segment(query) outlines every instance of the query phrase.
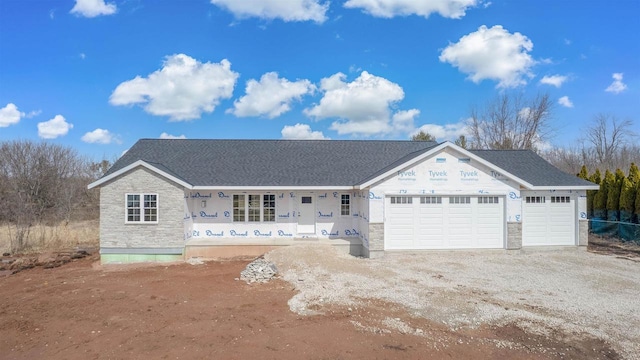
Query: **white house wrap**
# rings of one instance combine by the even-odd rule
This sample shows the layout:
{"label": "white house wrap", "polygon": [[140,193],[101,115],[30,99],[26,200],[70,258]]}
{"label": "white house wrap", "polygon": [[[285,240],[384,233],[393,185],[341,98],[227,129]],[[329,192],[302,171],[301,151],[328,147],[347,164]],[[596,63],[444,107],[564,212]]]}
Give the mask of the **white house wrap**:
{"label": "white house wrap", "polygon": [[137,142],[104,176],[88,187],[101,187],[101,253],[103,262],[158,261],[194,256],[220,257],[263,253],[274,247],[306,241],[327,241],[355,255],[378,256],[389,250],[484,248],[518,249],[524,246],[555,245],[586,245],[586,190],[598,189],[596,185],[560,171],[531,151],[466,150],[451,143],[397,141],[229,140],[144,139]]}

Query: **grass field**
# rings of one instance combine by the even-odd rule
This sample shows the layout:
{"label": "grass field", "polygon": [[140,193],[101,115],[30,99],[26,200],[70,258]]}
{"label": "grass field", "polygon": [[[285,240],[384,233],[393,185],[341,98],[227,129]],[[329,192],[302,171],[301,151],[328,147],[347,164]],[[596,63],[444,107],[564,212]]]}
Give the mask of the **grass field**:
{"label": "grass field", "polygon": [[[98,246],[99,242],[99,220],[90,220],[88,221],[61,223],[54,226],[38,225],[32,226],[23,251],[24,253],[39,252],[50,250],[66,249],[80,245],[85,245]],[[0,252],[11,252],[11,240],[15,237],[15,226],[8,224],[2,224],[0,227]]]}

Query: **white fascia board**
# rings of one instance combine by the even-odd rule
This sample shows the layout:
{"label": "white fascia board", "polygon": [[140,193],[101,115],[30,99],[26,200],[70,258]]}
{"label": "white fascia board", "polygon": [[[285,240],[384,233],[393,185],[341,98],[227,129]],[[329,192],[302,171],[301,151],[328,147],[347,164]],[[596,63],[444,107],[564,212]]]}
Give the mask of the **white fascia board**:
{"label": "white fascia board", "polygon": [[560,190],[564,191],[569,190],[599,190],[600,186],[598,185],[588,185],[584,186],[535,186],[529,189],[525,189],[528,191],[545,191]]}
{"label": "white fascia board", "polygon": [[434,148],[386,172],[356,187],[359,189],[366,188],[391,175],[411,165],[431,156],[436,153],[441,151],[448,147],[453,149],[481,164],[482,164],[500,173],[506,177],[516,182],[523,187],[530,188],[534,187],[533,185],[516,176],[492,163],[489,162],[459,146],[447,141],[440,144]]}
{"label": "white fascia board", "polygon": [[354,190],[354,186],[195,186],[190,189],[193,190],[226,190],[249,191],[280,191],[284,190],[291,191],[291,190],[302,191],[324,190],[331,191],[350,191]]}
{"label": "white fascia board", "polygon": [[87,186],[88,190],[101,185],[113,179],[123,175],[128,172],[138,167],[143,167],[184,187],[188,189],[192,189],[194,187],[192,185],[180,179],[157,168],[142,160],[139,160],[107,176],[103,177],[92,183]]}

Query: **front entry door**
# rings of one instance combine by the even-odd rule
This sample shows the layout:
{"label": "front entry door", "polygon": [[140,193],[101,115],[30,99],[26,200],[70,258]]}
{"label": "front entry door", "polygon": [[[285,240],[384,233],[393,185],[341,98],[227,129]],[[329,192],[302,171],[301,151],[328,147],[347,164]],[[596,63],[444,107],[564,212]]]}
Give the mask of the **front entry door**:
{"label": "front entry door", "polygon": [[314,195],[310,194],[303,194],[298,196],[298,213],[297,234],[315,234],[315,199]]}

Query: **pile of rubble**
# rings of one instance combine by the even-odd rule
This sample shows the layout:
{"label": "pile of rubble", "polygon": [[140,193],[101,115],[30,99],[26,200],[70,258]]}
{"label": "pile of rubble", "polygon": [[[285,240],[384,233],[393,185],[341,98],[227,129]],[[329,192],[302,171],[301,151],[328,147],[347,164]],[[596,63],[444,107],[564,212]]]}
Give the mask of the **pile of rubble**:
{"label": "pile of rubble", "polygon": [[8,253],[4,253],[0,261],[0,273],[7,275],[14,274],[18,272],[36,267],[51,268],[58,267],[72,261],[89,256],[95,250],[91,249],[85,249],[75,248],[77,249],[56,252],[52,253],[45,253],[37,255],[15,257]]}
{"label": "pile of rubble", "polygon": [[260,257],[247,265],[245,269],[241,273],[240,279],[248,283],[248,284],[256,282],[265,283],[267,282],[277,274],[277,270],[276,265]]}

